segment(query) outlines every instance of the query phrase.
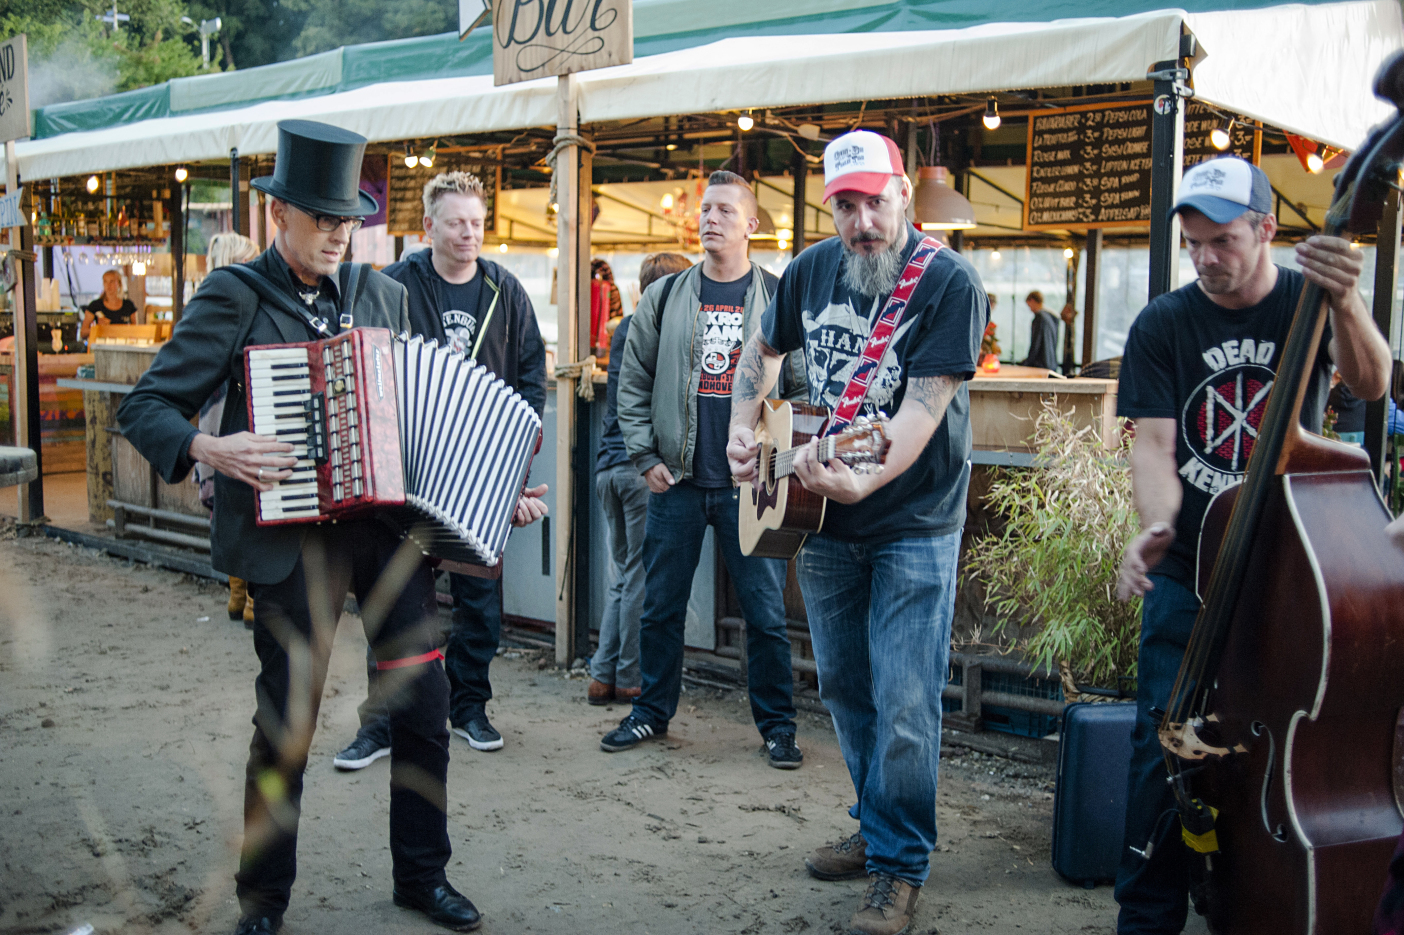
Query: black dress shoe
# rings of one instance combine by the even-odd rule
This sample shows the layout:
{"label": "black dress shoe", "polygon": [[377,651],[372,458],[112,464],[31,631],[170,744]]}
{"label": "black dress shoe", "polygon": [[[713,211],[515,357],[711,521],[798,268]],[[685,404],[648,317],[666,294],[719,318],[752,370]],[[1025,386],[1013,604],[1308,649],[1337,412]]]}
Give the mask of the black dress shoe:
{"label": "black dress shoe", "polygon": [[258,917],[244,916],[239,921],[235,930],[235,935],[275,935],[281,927],[281,919],[263,916]]}
{"label": "black dress shoe", "polygon": [[471,901],[455,890],[451,885],[445,883],[433,888],[415,889],[396,885],[393,892],[393,900],[396,905],[421,911],[432,921],[455,931],[473,931],[481,925],[481,917]]}

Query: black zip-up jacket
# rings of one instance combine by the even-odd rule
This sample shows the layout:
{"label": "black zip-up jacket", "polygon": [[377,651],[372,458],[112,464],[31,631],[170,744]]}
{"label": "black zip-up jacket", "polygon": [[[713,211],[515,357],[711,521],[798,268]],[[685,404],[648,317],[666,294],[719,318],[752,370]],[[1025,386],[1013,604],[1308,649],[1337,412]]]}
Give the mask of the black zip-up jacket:
{"label": "black zip-up jacket", "polygon": [[[477,309],[472,311],[478,320],[481,337],[475,359],[519,393],[540,415],[544,412],[546,388],[545,349],[532,304],[519,280],[499,264],[480,257],[477,261],[478,275],[485,277]],[[436,339],[442,344],[446,339],[434,281],[439,278],[432,265],[431,250],[421,250],[384,269],[383,273],[404,285],[408,291],[409,315],[413,333]]]}

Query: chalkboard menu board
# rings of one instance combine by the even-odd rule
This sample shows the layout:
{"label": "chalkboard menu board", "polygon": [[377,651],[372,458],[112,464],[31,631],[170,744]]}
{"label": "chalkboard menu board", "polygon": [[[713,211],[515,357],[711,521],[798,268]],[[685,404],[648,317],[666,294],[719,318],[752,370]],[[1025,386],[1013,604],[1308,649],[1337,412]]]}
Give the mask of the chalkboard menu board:
{"label": "chalkboard menu board", "polygon": [[1236,119],[1230,134],[1230,147],[1224,152],[1213,146],[1210,137],[1211,132],[1226,125],[1226,119],[1199,102],[1190,100],[1185,113],[1183,152],[1183,167],[1187,169],[1203,161],[1225,155],[1236,155],[1255,164],[1259,164],[1261,151],[1261,129],[1241,119]]}
{"label": "chalkboard menu board", "polygon": [[[1040,112],[1030,117],[1024,229],[1033,230],[1148,226],[1150,220],[1151,134],[1151,108],[1149,100],[1112,105],[1090,105]],[[1224,154],[1209,142],[1210,131],[1226,122],[1202,105],[1191,101],[1186,113],[1184,167]],[[1235,124],[1230,152],[1256,162],[1254,155],[1260,145],[1253,126]]]}
{"label": "chalkboard menu board", "polygon": [[423,203],[422,198],[424,185],[441,172],[464,171],[477,176],[483,183],[487,197],[487,212],[484,226],[486,235],[494,235],[497,228],[497,196],[500,186],[501,163],[483,161],[480,155],[473,156],[439,152],[432,168],[406,167],[402,159],[392,155],[390,159],[387,201],[387,233],[392,236],[418,235],[423,233]]}

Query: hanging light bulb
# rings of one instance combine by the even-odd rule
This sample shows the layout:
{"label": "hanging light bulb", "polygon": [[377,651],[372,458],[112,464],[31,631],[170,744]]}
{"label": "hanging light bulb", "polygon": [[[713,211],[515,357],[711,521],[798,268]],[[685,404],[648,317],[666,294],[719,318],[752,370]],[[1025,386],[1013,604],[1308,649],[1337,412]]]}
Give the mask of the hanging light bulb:
{"label": "hanging light bulb", "polygon": [[1001,252],[997,248],[991,252],[991,260],[996,261],[1000,260],[1002,256]]}
{"label": "hanging light bulb", "polygon": [[1063,251],[1063,255],[1065,259],[1072,259],[1075,254],[1074,250],[1070,247],[1065,247]]}
{"label": "hanging light bulb", "polygon": [[1232,117],[1224,127],[1217,127],[1212,130],[1210,134],[1210,142],[1218,151],[1224,151],[1228,149],[1232,141],[1231,133],[1234,122]]}
{"label": "hanging light bulb", "polygon": [[660,199],[660,206],[662,210],[667,211],[672,209],[675,203],[673,193],[665,193]]}
{"label": "hanging light bulb", "polygon": [[[188,170],[184,167],[178,167],[173,174],[178,183],[184,183],[187,179],[189,175]],[[94,180],[90,180],[91,185]],[[89,190],[95,190],[95,188]]]}
{"label": "hanging light bulb", "polygon": [[146,273],[146,264],[141,261],[137,261],[132,264],[131,271],[134,276],[144,276]]}
{"label": "hanging light bulb", "polygon": [[433,168],[436,156],[436,148],[432,146],[426,150],[424,155],[420,156],[418,160],[420,166],[427,168]]}
{"label": "hanging light bulb", "polygon": [[990,97],[987,102],[986,110],[982,118],[982,122],[985,128],[992,131],[998,128],[1002,122],[998,112],[998,106],[995,97]]}
{"label": "hanging light bulb", "polygon": [[509,251],[509,245],[506,243],[500,243],[498,248],[499,252],[504,254]]}
{"label": "hanging light bulb", "polygon": [[671,152],[677,150],[678,146],[674,143],[669,143],[665,145],[665,150]]}
{"label": "hanging light bulb", "polygon": [[404,157],[404,163],[407,168],[414,168],[418,163],[418,157],[411,153],[407,153]]}
{"label": "hanging light bulb", "polygon": [[1324,161],[1318,153],[1312,152],[1307,155],[1306,162],[1308,170],[1313,174],[1317,174],[1321,172],[1324,167]]}
{"label": "hanging light bulb", "polygon": [[86,188],[89,193],[96,193],[100,185],[100,181],[97,175],[91,175],[86,182]]}
{"label": "hanging light bulb", "polygon": [[737,125],[742,132],[750,131],[754,126],[754,119],[749,113],[738,116]]}

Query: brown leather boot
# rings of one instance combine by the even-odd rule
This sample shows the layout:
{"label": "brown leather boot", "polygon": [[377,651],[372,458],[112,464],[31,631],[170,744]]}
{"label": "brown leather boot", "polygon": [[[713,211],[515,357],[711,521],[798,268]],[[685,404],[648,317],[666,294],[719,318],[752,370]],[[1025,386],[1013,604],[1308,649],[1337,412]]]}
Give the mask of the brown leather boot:
{"label": "brown leather boot", "polygon": [[821,880],[831,881],[863,878],[867,875],[866,862],[866,842],[860,832],[840,841],[817,848],[804,862],[811,876]]}
{"label": "brown leather boot", "polygon": [[641,688],[637,687],[633,688],[620,688],[616,686],[614,690],[614,699],[619,702],[631,703],[641,696]]}
{"label": "brown leather boot", "polygon": [[245,606],[248,598],[246,581],[230,575],[229,580],[230,593],[227,608],[229,619],[236,621],[241,619],[245,612]]}
{"label": "brown leather boot", "polygon": [[246,601],[242,613],[242,618],[246,629],[252,629],[254,622],[254,600],[250,596]]}
{"label": "brown leather boot", "polygon": [[849,935],[901,935],[907,931],[916,907],[920,889],[898,878],[880,873],[870,875],[870,882],[858,910],[851,918],[849,924]]}
{"label": "brown leather boot", "polygon": [[592,678],[587,687],[587,704],[598,706],[607,704],[615,699],[615,687],[611,684],[607,684]]}

